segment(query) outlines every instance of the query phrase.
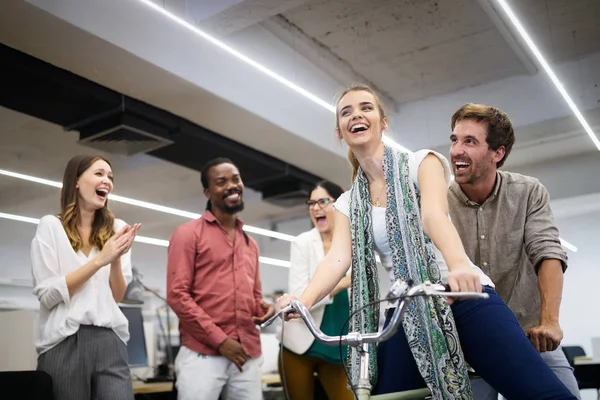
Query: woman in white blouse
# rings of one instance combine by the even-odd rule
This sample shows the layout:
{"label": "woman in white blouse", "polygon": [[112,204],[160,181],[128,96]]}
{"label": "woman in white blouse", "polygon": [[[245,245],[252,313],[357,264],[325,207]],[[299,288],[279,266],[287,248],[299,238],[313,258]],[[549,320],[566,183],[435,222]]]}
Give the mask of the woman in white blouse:
{"label": "woman in white blouse", "polygon": [[[314,374],[316,373],[329,399],[350,400],[354,398],[348,387],[339,347],[324,345],[316,341],[302,320],[286,321],[283,331],[282,351],[283,367],[279,366],[280,373],[285,380],[290,400],[309,400],[313,398],[314,386]],[[320,181],[311,192],[310,198],[306,201],[314,228],[301,234],[292,242],[290,256],[291,264],[289,278],[289,293],[299,296],[303,292],[313,276],[317,266],[329,250],[333,236],[335,211],[331,208],[336,199],[344,192],[342,188],[330,181]],[[347,289],[350,284],[350,276],[342,279],[329,295],[311,308],[312,318],[324,333],[334,336],[339,335],[349,315],[349,301]],[[346,357],[346,346],[342,350],[342,357]]]}
{"label": "woman in white blouse", "polygon": [[32,273],[34,282],[34,292],[40,303],[39,331],[36,341],[38,356],[38,369],[52,376],[55,400],[132,400],[133,396],[130,374],[127,361],[128,321],[116,304],[123,298],[127,285],[132,279],[130,248],[140,226],[136,224],[132,227],[114,218],[107,206],[107,196],[113,189],[113,175],[109,162],[102,157],[84,155],[71,158],[65,169],[61,194],[61,211],[59,215],[47,215],[41,218],[31,245]]}

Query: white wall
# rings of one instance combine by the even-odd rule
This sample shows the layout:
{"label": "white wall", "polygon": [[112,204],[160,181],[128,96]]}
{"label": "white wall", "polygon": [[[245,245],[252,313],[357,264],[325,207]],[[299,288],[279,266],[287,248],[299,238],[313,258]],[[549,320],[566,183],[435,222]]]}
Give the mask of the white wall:
{"label": "white wall", "polygon": [[[557,218],[557,224],[562,234],[578,247],[578,253],[569,252],[569,267],[564,277],[564,284],[560,315],[560,321],[564,334],[563,345],[578,345],[584,348],[588,356],[592,356],[591,337],[600,337],[600,297],[598,297],[598,282],[600,282],[600,254],[598,243],[600,236],[600,212],[595,211],[590,213],[572,217]],[[582,400],[593,400],[597,398],[594,390],[583,390],[582,395]],[[600,357],[600,354],[595,354],[594,357]],[[569,209],[566,214],[573,211]]]}
{"label": "white wall", "polygon": [[[600,282],[600,254],[598,243],[600,236],[600,212],[590,213],[557,221],[561,233],[568,237],[578,248],[578,253],[569,252],[569,267],[565,275],[560,321],[564,332],[563,345],[581,345],[590,356],[592,352],[591,343],[591,337],[600,337],[600,298],[598,294],[598,282]],[[600,357],[600,354],[594,356]]]}

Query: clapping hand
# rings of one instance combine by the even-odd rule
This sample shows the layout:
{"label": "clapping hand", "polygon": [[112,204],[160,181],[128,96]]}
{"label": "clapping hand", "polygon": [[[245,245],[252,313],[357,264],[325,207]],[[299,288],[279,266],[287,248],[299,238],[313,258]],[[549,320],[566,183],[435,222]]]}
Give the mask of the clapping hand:
{"label": "clapping hand", "polygon": [[119,231],[112,236],[105,244],[99,255],[99,262],[101,267],[112,263],[128,251],[129,251],[138,232],[142,224],[134,224],[134,226],[126,225]]}

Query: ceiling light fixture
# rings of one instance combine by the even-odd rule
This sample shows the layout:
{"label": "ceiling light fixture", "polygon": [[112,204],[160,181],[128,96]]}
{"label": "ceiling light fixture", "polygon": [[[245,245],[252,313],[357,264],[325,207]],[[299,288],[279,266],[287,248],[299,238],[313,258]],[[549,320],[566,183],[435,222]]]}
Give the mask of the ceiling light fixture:
{"label": "ceiling light fixture", "polygon": [[[165,16],[221,49],[277,81],[292,90],[321,106],[332,113],[336,112],[335,106],[321,99],[317,96],[275,72],[238,51],[221,41],[201,30],[192,24],[177,16],[156,4],[150,0],[137,0]],[[411,153],[409,149],[388,138],[396,146],[401,150],[406,152]]]}
{"label": "ceiling light fixture", "polygon": [[[195,219],[199,218],[201,214],[164,206],[152,203],[129,198],[127,197],[110,194],[109,197],[111,200],[139,207],[174,215]],[[42,184],[53,187],[62,188],[62,183],[6,170],[0,169],[0,175],[3,175]],[[292,242],[295,238],[295,236],[247,225],[244,225],[243,229],[248,232]],[[577,247],[561,238],[561,244],[566,248],[577,253]]]}
{"label": "ceiling light fixture", "polygon": [[578,250],[578,248],[572,244],[561,238],[560,239],[561,245],[567,249],[573,252],[577,252]]}
{"label": "ceiling light fixture", "polygon": [[[113,201],[124,203],[143,208],[192,219],[197,219],[202,215],[200,214],[152,203],[113,194],[109,194],[109,198]],[[62,189],[62,183],[60,182],[32,176],[11,171],[0,169],[0,175],[3,175],[19,179],[33,182]],[[248,225],[244,225],[243,229],[248,232],[292,242],[295,238],[295,236],[269,230]]]}
{"label": "ceiling light fixture", "polygon": [[586,132],[599,151],[600,151],[600,140],[598,139],[578,108],[542,54],[508,4],[506,0],[497,0],[497,2],[521,36],[529,48],[543,68],[570,108],[583,127]]}
{"label": "ceiling light fixture", "polygon": [[[110,194],[109,197],[111,200],[169,214],[195,219],[199,218],[201,214],[164,206],[152,203],[129,198],[127,197]],[[62,188],[62,183],[6,170],[0,169],[0,175],[3,175],[42,184],[53,187]],[[292,242],[295,238],[295,236],[247,225],[244,225],[243,229],[248,232]],[[561,238],[561,244],[566,248],[577,253],[577,247]],[[2,215],[11,215],[0,213],[0,217],[11,219],[7,217],[2,217]],[[164,245],[157,242],[151,244]],[[151,239],[154,241],[161,241],[158,239]],[[28,218],[26,217],[14,216],[21,218]],[[168,243],[166,240],[164,243]]]}
{"label": "ceiling light fixture", "polygon": [[[36,218],[28,217],[12,214],[4,213],[0,212],[0,218],[33,224],[39,224],[40,219]],[[168,247],[169,241],[167,240],[159,239],[137,235],[134,240],[136,242],[159,246],[162,247]],[[291,263],[288,261],[267,257],[259,256],[259,262],[264,264],[282,267],[290,268]]]}
{"label": "ceiling light fixture", "polygon": [[323,100],[296,84],[278,74],[270,69],[255,61],[219,40],[199,29],[194,25],[175,15],[149,0],[137,0],[155,10],[191,31],[209,42],[253,67],[263,73],[276,80],[287,87],[318,104],[331,112],[335,112],[335,107],[329,103]]}

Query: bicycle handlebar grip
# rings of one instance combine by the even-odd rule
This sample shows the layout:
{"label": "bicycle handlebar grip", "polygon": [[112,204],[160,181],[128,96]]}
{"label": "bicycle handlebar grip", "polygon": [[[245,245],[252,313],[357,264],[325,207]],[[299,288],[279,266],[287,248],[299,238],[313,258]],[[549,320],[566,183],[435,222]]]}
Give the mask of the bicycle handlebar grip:
{"label": "bicycle handlebar grip", "polygon": [[[452,291],[449,284],[448,285],[447,283],[443,285],[445,289],[446,292],[452,292]],[[480,292],[484,293],[485,291],[483,287],[482,286],[482,291]]]}

